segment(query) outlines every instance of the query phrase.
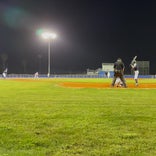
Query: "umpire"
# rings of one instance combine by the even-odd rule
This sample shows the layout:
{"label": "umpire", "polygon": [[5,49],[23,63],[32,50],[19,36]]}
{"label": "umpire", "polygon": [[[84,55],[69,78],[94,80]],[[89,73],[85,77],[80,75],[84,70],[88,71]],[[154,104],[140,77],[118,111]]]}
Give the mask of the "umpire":
{"label": "umpire", "polygon": [[112,83],[112,87],[114,87],[116,79],[119,78],[120,78],[123,83],[123,86],[126,88],[127,87],[126,84],[124,77],[124,67],[125,69],[124,63],[123,63],[121,58],[118,58],[116,62],[114,64],[114,77]]}

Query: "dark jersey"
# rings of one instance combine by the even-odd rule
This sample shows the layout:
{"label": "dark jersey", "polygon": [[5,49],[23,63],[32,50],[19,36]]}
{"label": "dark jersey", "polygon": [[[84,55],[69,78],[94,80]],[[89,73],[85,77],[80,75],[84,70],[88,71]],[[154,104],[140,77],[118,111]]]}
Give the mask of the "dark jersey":
{"label": "dark jersey", "polygon": [[123,71],[125,67],[123,62],[119,61],[118,61],[114,63],[114,71],[122,72]]}

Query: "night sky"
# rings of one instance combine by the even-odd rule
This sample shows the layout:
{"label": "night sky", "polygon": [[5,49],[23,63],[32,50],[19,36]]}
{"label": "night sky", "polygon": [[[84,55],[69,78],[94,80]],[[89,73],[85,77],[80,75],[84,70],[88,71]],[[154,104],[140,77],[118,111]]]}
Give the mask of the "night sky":
{"label": "night sky", "polygon": [[[40,33],[44,30],[49,30],[57,34],[57,39],[51,42],[51,73],[85,73],[87,68],[94,69],[100,68],[102,63],[107,62],[114,63],[119,56],[122,59],[126,66],[126,72],[129,73],[130,71],[129,65],[133,57],[137,55],[139,61],[150,61],[150,74],[156,74],[156,2],[149,0],[102,0],[0,0],[0,55],[7,55],[6,65],[9,73],[34,73],[38,71],[43,74],[47,73],[48,42],[41,38]],[[4,65],[1,58],[0,65],[0,73],[5,66]]]}

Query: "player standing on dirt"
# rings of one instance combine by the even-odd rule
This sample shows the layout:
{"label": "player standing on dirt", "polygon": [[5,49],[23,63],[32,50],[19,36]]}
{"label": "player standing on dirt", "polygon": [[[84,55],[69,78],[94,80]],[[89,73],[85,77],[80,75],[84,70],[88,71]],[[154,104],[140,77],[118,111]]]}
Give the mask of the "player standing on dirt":
{"label": "player standing on dirt", "polygon": [[123,86],[124,87],[126,88],[127,87],[124,76],[124,67],[125,69],[124,63],[123,63],[121,58],[118,58],[116,62],[114,64],[114,77],[112,83],[112,87],[114,87],[116,79],[119,78],[120,78],[121,82],[122,80]]}
{"label": "player standing on dirt", "polygon": [[138,86],[138,77],[139,73],[138,66],[136,60],[135,60],[129,65],[131,65],[133,72],[134,70],[134,75],[135,85]]}

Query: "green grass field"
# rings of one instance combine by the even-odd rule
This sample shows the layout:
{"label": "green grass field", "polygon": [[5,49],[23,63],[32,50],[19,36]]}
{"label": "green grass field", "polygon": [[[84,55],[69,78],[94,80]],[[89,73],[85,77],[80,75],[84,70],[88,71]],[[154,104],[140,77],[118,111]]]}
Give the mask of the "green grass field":
{"label": "green grass field", "polygon": [[[156,89],[118,89],[112,88],[108,89],[86,88],[67,88],[59,86],[58,84],[65,81],[86,82],[106,82],[111,83],[111,80],[97,79],[47,79],[23,81],[18,81],[10,79],[2,80],[1,78],[0,83],[0,156],[156,156]],[[156,83],[156,80],[149,79],[140,81],[149,83],[152,82]]]}

